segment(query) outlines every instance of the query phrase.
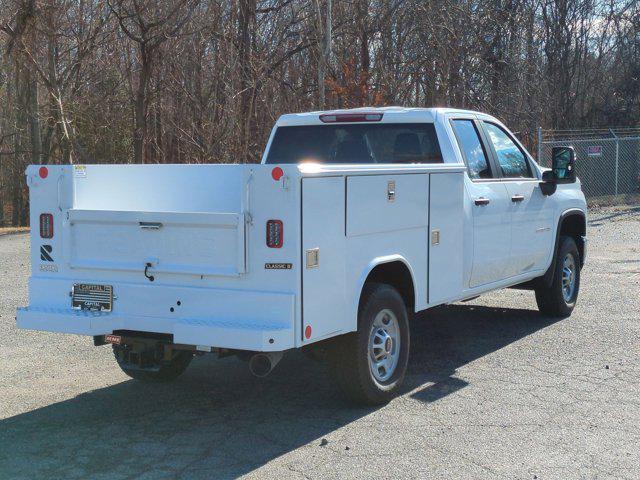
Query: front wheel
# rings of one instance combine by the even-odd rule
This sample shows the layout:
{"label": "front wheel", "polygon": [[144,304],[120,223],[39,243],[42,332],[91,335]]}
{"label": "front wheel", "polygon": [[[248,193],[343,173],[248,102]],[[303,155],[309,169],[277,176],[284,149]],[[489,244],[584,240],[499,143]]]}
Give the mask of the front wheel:
{"label": "front wheel", "polygon": [[575,242],[572,237],[562,236],[555,261],[555,270],[552,284],[550,286],[538,287],[535,291],[536,301],[541,313],[553,317],[568,317],[572,312],[576,304],[580,285],[580,256]]}
{"label": "front wheel", "polygon": [[407,310],[402,297],[393,287],[385,284],[372,283],[365,286],[358,314],[358,331],[339,337],[329,359],[334,376],[338,384],[350,400],[360,404],[376,405],[388,402],[398,391],[404,379],[408,362],[410,342]]}

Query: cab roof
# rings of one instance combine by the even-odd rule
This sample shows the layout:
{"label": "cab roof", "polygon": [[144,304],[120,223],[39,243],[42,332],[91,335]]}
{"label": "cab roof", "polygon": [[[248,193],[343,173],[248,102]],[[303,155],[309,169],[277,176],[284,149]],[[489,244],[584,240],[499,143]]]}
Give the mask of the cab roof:
{"label": "cab roof", "polygon": [[379,123],[413,123],[426,122],[430,123],[434,122],[439,115],[451,113],[467,114],[489,116],[481,112],[460,109],[448,108],[420,108],[393,106],[387,107],[362,107],[358,108],[305,112],[301,113],[285,114],[279,117],[275,126],[318,125],[325,124],[320,119],[320,115],[332,115],[349,114],[354,115],[367,113],[380,114],[384,114]]}

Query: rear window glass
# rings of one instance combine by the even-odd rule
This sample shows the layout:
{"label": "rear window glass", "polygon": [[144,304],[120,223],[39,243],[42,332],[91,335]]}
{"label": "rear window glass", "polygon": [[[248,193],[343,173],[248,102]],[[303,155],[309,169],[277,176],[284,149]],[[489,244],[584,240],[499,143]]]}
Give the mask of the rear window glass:
{"label": "rear window glass", "polygon": [[433,123],[420,123],[418,124],[348,124],[301,126],[285,126],[277,129],[266,160],[266,164],[284,164],[308,162],[353,164],[372,163],[442,163],[442,156]]}

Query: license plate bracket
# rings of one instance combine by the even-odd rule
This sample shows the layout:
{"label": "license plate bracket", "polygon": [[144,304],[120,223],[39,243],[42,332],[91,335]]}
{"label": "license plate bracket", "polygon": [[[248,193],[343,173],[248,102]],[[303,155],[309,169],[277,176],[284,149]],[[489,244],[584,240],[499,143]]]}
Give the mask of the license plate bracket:
{"label": "license plate bracket", "polygon": [[108,312],[112,312],[113,296],[113,287],[110,285],[103,285],[78,283],[73,285],[72,292],[72,309]]}

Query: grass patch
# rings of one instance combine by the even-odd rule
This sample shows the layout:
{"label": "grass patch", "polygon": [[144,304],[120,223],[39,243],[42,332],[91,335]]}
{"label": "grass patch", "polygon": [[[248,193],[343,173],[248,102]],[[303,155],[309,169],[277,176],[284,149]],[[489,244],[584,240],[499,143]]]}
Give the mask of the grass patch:
{"label": "grass patch", "polygon": [[0,227],[0,236],[5,235],[23,233],[27,233],[31,230],[30,229],[29,227]]}

